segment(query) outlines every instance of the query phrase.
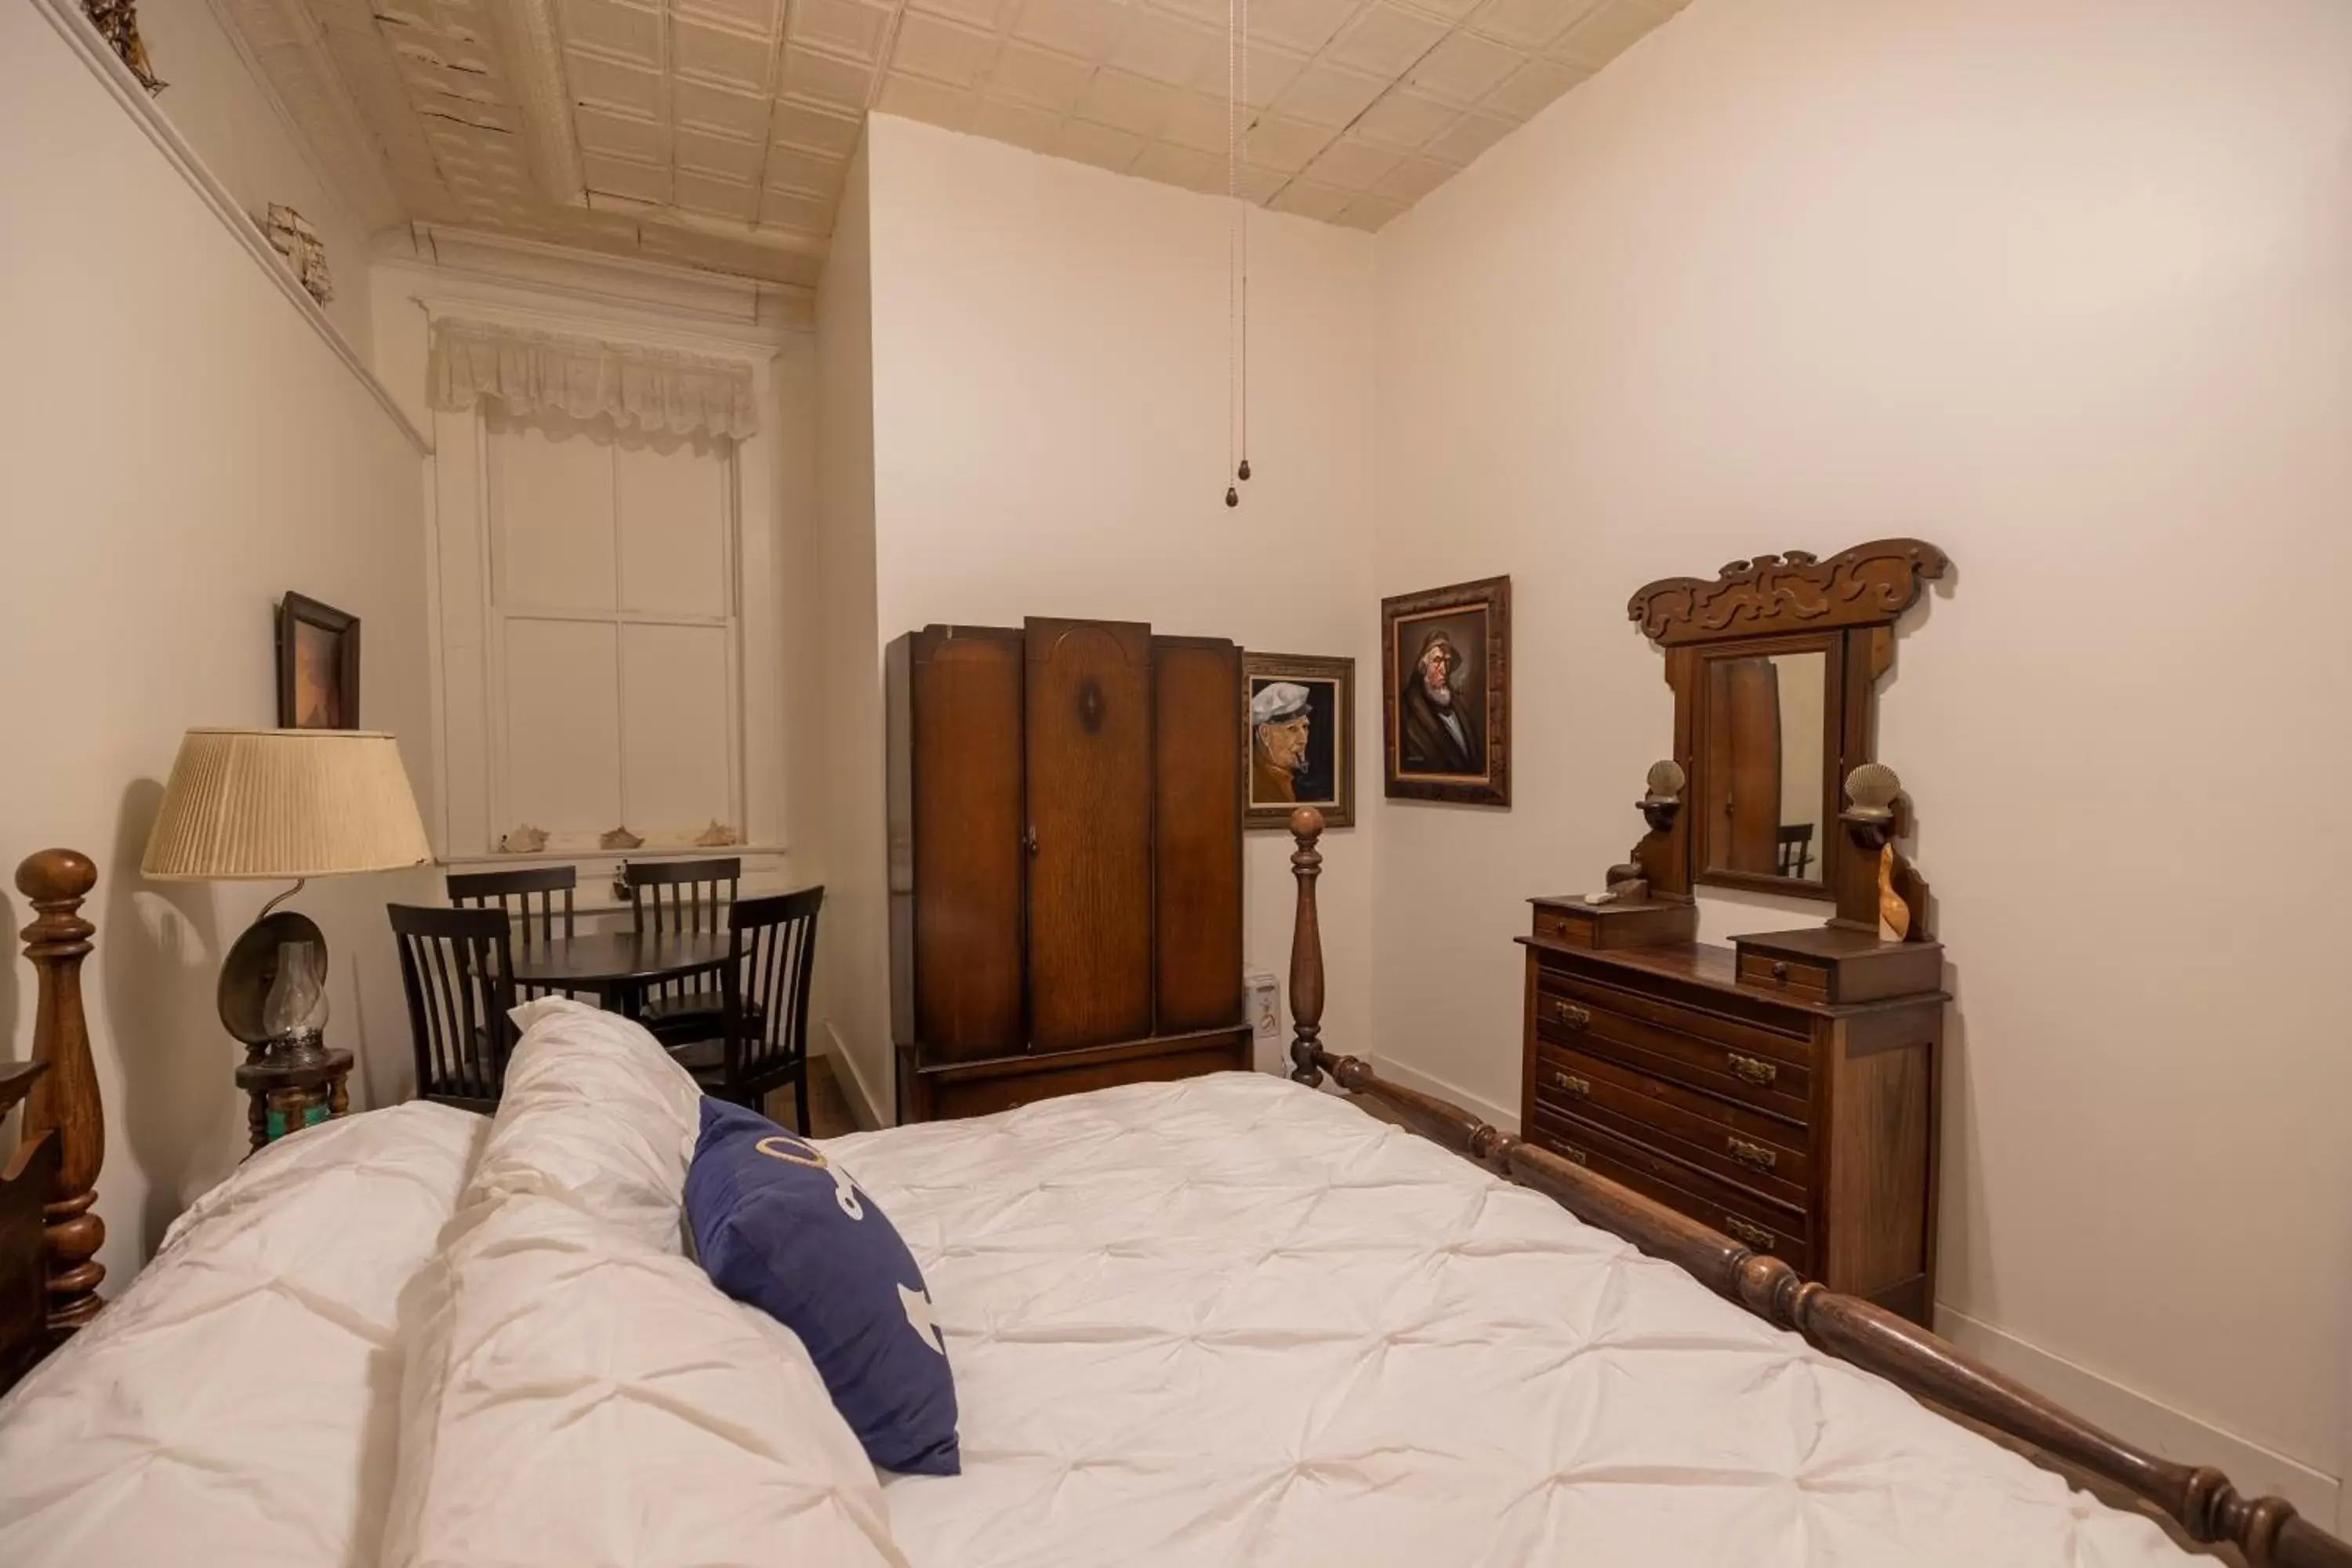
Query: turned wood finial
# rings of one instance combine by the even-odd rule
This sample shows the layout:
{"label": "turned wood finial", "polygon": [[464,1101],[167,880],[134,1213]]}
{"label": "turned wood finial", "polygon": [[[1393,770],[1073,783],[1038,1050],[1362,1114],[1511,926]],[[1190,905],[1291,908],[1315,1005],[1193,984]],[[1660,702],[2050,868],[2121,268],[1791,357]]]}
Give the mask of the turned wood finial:
{"label": "turned wood finial", "polygon": [[89,858],[61,847],[37,852],[19,864],[15,883],[37,913],[21,933],[38,980],[33,1058],[48,1066],[26,1101],[21,1134],[26,1141],[54,1131],[59,1145],[58,1183],[45,1210],[49,1329],[58,1336],[69,1334],[91,1319],[102,1303],[96,1290],[106,1270],[94,1259],[105,1235],[102,1219],[92,1211],[105,1142],[101,1104],[90,1049],[80,986],[80,964],[92,949],[93,925],[78,912],[95,884],[98,870]]}
{"label": "turned wood finial", "polygon": [[1321,812],[1311,806],[1299,806],[1291,813],[1287,826],[1298,846],[1290,861],[1298,887],[1289,978],[1295,1036],[1290,1050],[1293,1080],[1314,1088],[1321,1081],[1319,1032],[1325,996],[1325,981],[1315,890],[1323,860],[1317,845],[1325,825]]}

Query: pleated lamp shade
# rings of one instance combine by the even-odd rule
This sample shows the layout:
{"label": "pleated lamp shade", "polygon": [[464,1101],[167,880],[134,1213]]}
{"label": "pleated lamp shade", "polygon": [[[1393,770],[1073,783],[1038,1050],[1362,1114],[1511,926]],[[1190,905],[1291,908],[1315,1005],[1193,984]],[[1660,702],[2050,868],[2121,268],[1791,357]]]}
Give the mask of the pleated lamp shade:
{"label": "pleated lamp shade", "polygon": [[142,862],[143,876],[158,879],[286,879],[402,868],[425,863],[432,854],[394,735],[335,730],[199,730],[185,733]]}

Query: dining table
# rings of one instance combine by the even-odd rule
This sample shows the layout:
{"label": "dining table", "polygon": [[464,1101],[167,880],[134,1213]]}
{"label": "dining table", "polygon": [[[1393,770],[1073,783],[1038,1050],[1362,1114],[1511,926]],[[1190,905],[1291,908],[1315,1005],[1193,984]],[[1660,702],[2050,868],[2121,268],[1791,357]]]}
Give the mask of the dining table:
{"label": "dining table", "polygon": [[593,994],[600,1007],[637,1019],[645,993],[655,985],[722,969],[730,959],[731,936],[728,931],[648,931],[629,930],[588,932],[515,942],[511,951],[512,978],[519,992]]}

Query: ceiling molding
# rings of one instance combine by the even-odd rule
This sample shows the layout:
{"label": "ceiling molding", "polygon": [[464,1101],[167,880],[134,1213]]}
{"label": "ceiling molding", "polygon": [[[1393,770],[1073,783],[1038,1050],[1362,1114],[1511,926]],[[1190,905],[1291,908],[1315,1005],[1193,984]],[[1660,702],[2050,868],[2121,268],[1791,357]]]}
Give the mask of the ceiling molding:
{"label": "ceiling molding", "polygon": [[597,303],[650,310],[670,316],[724,326],[805,328],[814,321],[814,289],[631,257],[605,255],[483,231],[422,224],[414,226],[414,258],[397,255],[382,258],[395,264],[414,264],[451,274],[513,285]]}
{"label": "ceiling molding", "polygon": [[534,170],[542,195],[558,205],[583,206],[586,188],[571,96],[567,84],[553,0],[509,0],[493,15],[504,52],[512,66]]}
{"label": "ceiling molding", "polygon": [[217,21],[263,90],[266,99],[324,189],[358,216],[371,232],[402,222],[406,214],[378,142],[330,58],[317,24],[301,0],[207,0]]}
{"label": "ceiling molding", "polygon": [[419,455],[430,455],[432,445],[303,287],[236,199],[160,110],[155,102],[80,11],[76,0],[31,0],[34,5],[239,245],[366,390]]}

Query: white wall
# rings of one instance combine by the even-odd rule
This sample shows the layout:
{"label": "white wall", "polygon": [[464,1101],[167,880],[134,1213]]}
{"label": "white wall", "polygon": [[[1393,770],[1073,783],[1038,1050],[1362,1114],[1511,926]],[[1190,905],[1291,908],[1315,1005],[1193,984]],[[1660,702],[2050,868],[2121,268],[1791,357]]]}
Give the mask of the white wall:
{"label": "white wall", "polygon": [[[1882,752],[1911,786],[1951,968],[1940,1291],[1946,1307],[2332,1478],[2336,1475],[2352,1237],[2352,1061],[2335,994],[2352,842],[2332,830],[2351,752],[2352,658],[2328,597],[2352,567],[2352,10],[2335,0],[1701,0],[1379,236],[1379,592],[1508,571],[1517,589],[1517,809],[1506,815],[1395,806],[1381,820],[1374,1009],[1381,1051],[1492,1100],[1516,1098],[1523,895],[1590,888],[1639,832],[1628,803],[1670,737],[1660,658],[1623,619],[1632,589],[1760,552],[1913,533],[1949,549],[1958,571],[1906,624],[1882,706]],[[1812,922],[1821,906],[1707,898],[1708,935]]]}
{"label": "white wall", "polygon": [[[0,775],[0,869],[50,844],[92,854],[101,879],[85,911],[99,928],[84,979],[110,1138],[97,1210],[111,1232],[101,1256],[119,1289],[184,1203],[231,1170],[246,1150],[245,1101],[231,1081],[241,1049],[217,1025],[213,994],[219,958],[277,885],[144,884],[136,867],[183,730],[275,722],[272,602],[290,587],[357,613],[364,624],[362,721],[397,732],[421,797],[430,774],[419,462],[400,429],[32,5],[0,9],[0,314],[9,368],[0,379],[0,526],[10,592],[0,619],[0,710],[10,745]],[[353,1101],[367,1104],[383,1063],[406,1060],[406,1018],[382,903],[417,891],[414,874],[321,881],[297,902],[324,926],[332,951],[331,1042],[362,1053]],[[0,1008],[20,1056],[28,1050],[34,994],[27,965],[0,963]],[[31,916],[11,883],[0,904],[12,931]]]}
{"label": "white wall", "polygon": [[[1028,615],[1137,619],[1167,633],[1227,637],[1253,649],[1359,658],[1360,816],[1368,826],[1328,836],[1324,934],[1332,979],[1325,1037],[1341,1048],[1364,1045],[1371,864],[1366,847],[1377,812],[1379,689],[1370,592],[1372,245],[1367,236],[1265,213],[1253,218],[1253,478],[1241,508],[1226,509],[1226,209],[1202,196],[882,115],[866,130],[870,175],[874,605],[866,650],[930,621],[1017,625]],[[1251,834],[1245,854],[1245,951],[1254,963],[1286,973],[1293,893],[1286,835]],[[869,1002],[855,1014],[861,1061],[887,1045],[879,918],[863,927]],[[879,755],[864,736],[834,733],[870,778],[859,784],[878,805]],[[828,289],[850,263],[837,233]]]}
{"label": "white wall", "polygon": [[876,618],[875,382],[869,139],[853,157],[816,306],[819,577],[822,584],[823,739],[827,903],[822,921],[813,1029],[847,1073],[842,1081],[861,1121],[887,1124],[896,1120],[888,998],[884,704]]}
{"label": "white wall", "polygon": [[154,102],[257,225],[272,202],[295,207],[310,222],[325,247],[336,297],[323,307],[330,319],[363,358],[368,353],[371,324],[368,226],[340,193],[327,187],[264,83],[223,26],[213,0],[174,0],[141,8],[138,24],[153,69],[168,85]]}

